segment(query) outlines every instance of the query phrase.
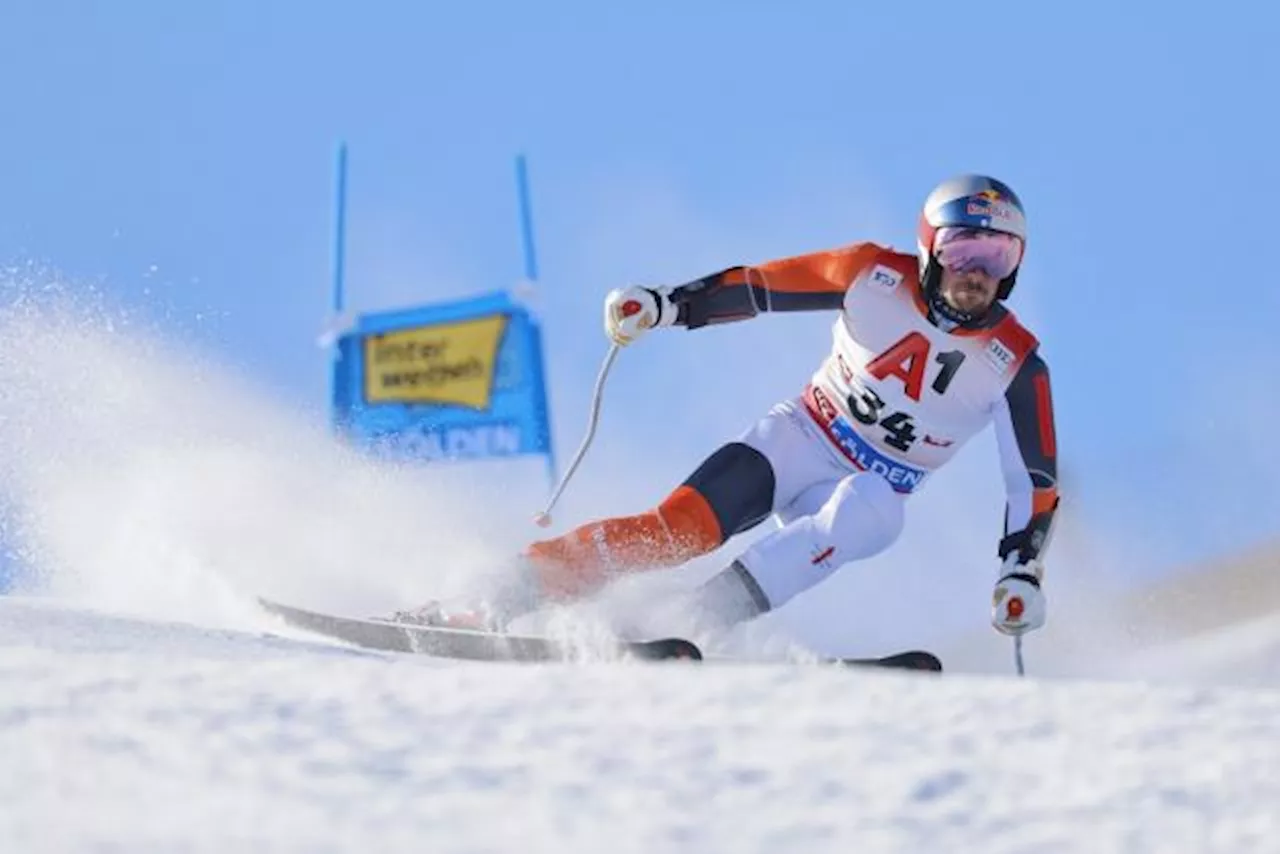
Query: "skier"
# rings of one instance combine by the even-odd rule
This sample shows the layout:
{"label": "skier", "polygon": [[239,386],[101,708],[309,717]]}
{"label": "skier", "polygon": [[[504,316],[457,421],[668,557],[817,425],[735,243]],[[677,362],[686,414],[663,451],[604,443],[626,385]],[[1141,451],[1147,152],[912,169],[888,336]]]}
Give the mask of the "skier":
{"label": "skier", "polygon": [[990,176],[963,175],[941,183],[927,198],[918,225],[918,257],[868,243],[725,270],[677,287],[624,287],[606,295],[604,329],[615,343],[627,346],[653,330],[679,326],[689,329],[744,320],[769,311],[837,311],[832,352],[797,397],[779,403],[743,435],[716,450],[656,507],[641,514],[593,521],[559,537],[532,543],[522,557],[520,578],[481,606],[453,608],[439,602],[395,615],[400,621],[497,630],[522,612],[588,595],[621,573],[680,565],[715,549],[774,515],[781,523],[695,591],[698,616],[724,628],[778,608],[850,562],[868,558],[888,548],[901,534],[906,500],[971,437],[994,424],[1007,498],[991,612],[991,622],[1002,634],[1019,635],[1044,625],[1043,560],[1058,503],[1055,434],[1048,371],[1034,337],[1003,304],[1014,288],[1026,241],[1025,213],[1012,189]]}

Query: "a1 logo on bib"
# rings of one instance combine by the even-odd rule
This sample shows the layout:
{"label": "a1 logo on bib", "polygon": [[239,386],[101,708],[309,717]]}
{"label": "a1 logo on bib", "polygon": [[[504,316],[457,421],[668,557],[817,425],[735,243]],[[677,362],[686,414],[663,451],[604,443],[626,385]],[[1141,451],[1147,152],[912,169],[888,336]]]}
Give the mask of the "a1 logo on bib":
{"label": "a1 logo on bib", "polygon": [[997,339],[991,338],[985,350],[985,354],[989,363],[1000,374],[1006,373],[1013,364],[1016,358],[1013,351]]}
{"label": "a1 logo on bib", "polygon": [[892,292],[899,286],[903,278],[902,274],[895,270],[884,265],[877,265],[873,269],[870,275],[870,282],[878,288],[887,292]]}

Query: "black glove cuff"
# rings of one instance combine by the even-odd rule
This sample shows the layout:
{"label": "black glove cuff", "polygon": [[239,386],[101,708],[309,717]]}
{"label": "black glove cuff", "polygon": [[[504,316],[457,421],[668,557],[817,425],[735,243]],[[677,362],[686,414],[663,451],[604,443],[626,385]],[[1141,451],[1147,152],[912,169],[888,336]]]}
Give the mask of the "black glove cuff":
{"label": "black glove cuff", "polygon": [[657,327],[662,325],[662,321],[664,308],[663,304],[664,300],[662,293],[656,289],[650,288],[643,288],[647,291],[654,297],[657,307],[658,312],[653,325]]}
{"label": "black glove cuff", "polygon": [[1002,577],[1000,581],[1012,579],[1023,581],[1030,584],[1038,590],[1041,586],[1040,580],[1035,576],[1028,573],[1016,572]]}

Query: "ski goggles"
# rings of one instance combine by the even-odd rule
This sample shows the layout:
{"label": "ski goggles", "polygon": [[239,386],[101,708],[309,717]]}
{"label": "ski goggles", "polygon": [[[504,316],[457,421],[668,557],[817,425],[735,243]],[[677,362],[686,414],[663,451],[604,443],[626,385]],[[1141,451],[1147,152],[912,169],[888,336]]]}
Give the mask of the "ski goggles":
{"label": "ski goggles", "polygon": [[939,229],[934,240],[934,252],[939,262],[944,268],[956,272],[981,271],[996,279],[1005,279],[1015,271],[1021,261],[1023,245],[1021,238],[1010,234],[960,226],[948,226]]}

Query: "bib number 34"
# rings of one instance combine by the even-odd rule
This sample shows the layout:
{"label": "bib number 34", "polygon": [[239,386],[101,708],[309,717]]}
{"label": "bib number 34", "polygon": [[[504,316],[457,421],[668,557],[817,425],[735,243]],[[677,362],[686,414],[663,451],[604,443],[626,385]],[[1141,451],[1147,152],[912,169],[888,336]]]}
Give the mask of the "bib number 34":
{"label": "bib number 34", "polygon": [[[924,369],[930,349],[927,339],[914,331],[867,365],[868,373],[882,380],[889,376],[896,376],[903,381],[907,395],[914,400],[920,400],[924,376]],[[862,389],[849,394],[848,403],[851,412],[858,421],[869,426],[879,424],[887,433],[885,444],[906,453],[917,438],[914,424],[909,414],[897,410],[884,415],[885,402],[874,390]],[[931,387],[938,395],[945,394],[964,358],[963,351],[951,351],[936,354],[935,361],[942,366]]]}
{"label": "bib number 34", "polygon": [[869,426],[879,425],[888,432],[884,443],[903,452],[907,452],[917,437],[911,416],[901,411],[894,411],[882,417],[885,402],[873,390],[868,389],[849,395],[848,402],[851,413],[860,422]]}

